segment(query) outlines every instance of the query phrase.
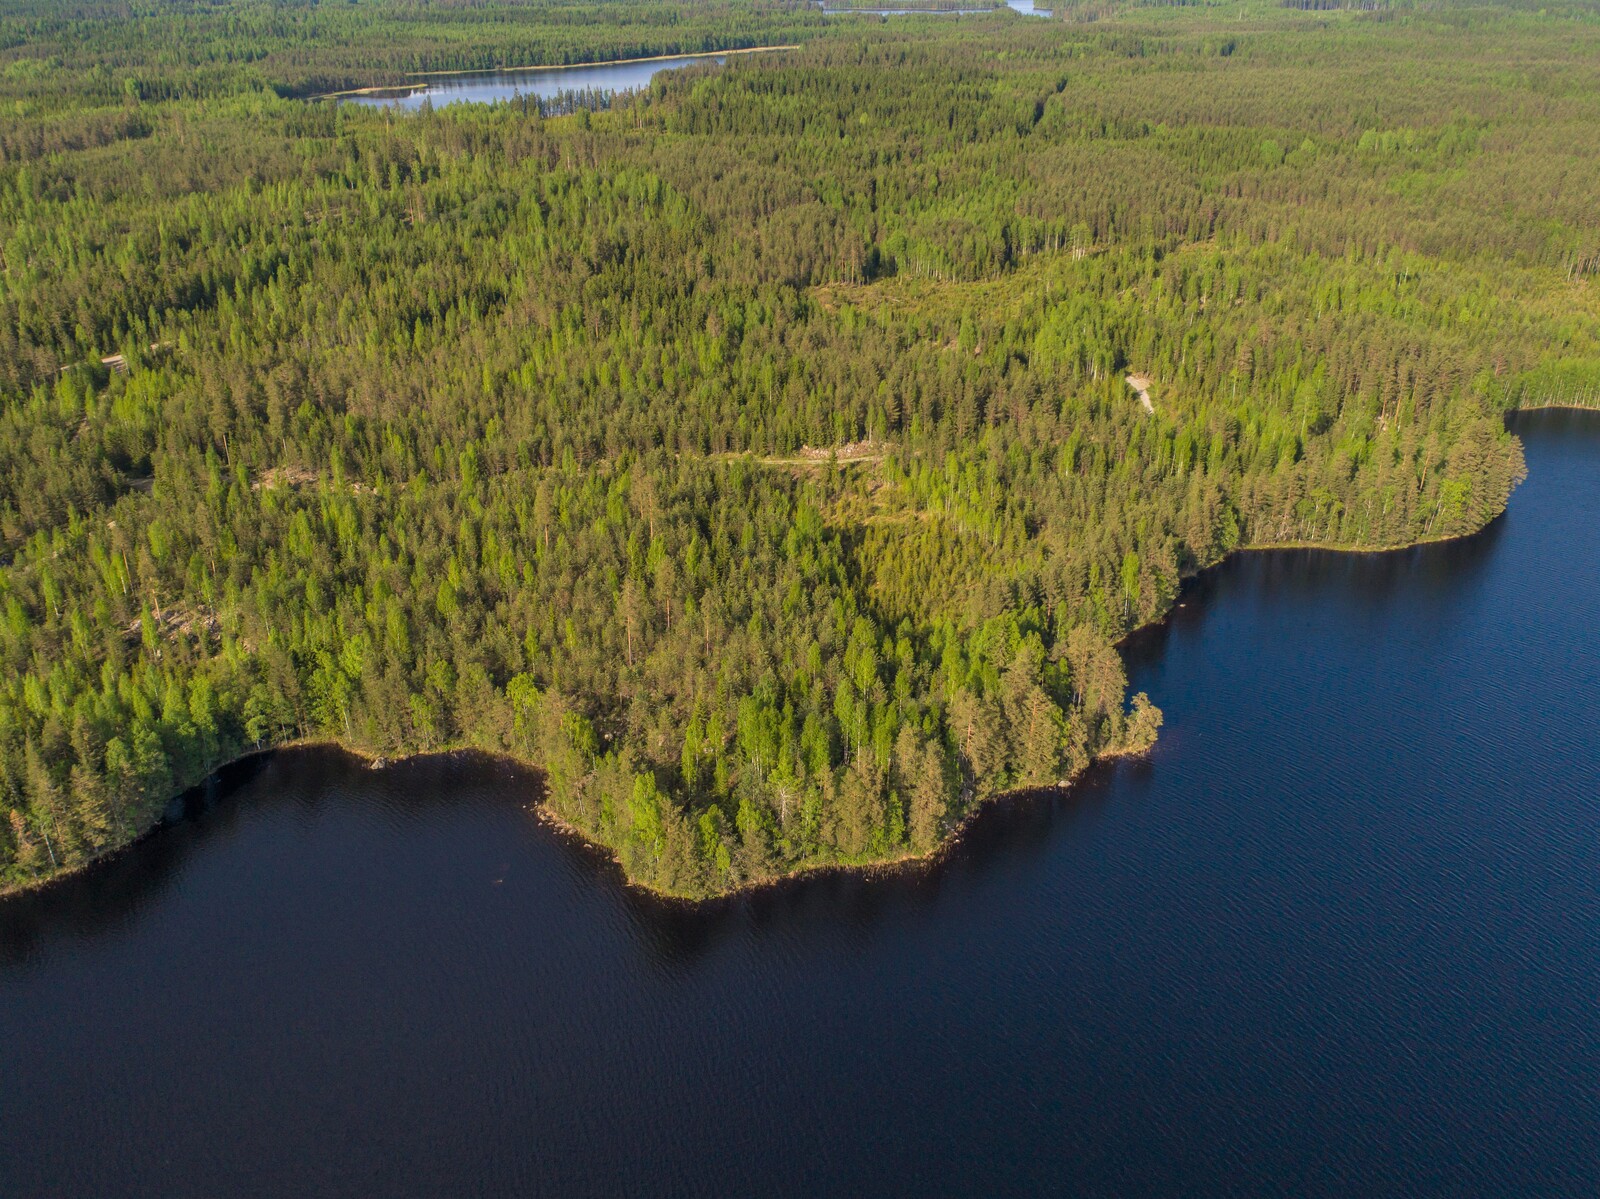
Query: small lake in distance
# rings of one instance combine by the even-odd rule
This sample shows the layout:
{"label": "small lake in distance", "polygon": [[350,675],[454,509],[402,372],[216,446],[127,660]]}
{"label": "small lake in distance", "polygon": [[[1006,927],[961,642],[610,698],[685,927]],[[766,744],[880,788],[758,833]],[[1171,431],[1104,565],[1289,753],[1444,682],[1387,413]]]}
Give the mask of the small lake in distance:
{"label": "small lake in distance", "polygon": [[[436,107],[457,102],[489,103],[526,97],[548,100],[573,92],[592,91],[615,94],[646,88],[657,73],[696,65],[725,63],[729,54],[696,54],[689,55],[563,66],[419,76],[416,86],[337,96],[338,103],[415,111],[428,101]],[[983,15],[994,9],[923,10],[887,8],[837,10],[823,9],[829,15]],[[1007,8],[1026,15],[1050,16],[1052,10],[1034,7],[1033,0],[1007,0]],[[739,54],[761,54],[775,51],[751,50]]]}
{"label": "small lake in distance", "polygon": [[1588,1196],[1600,1191],[1600,413],[1518,416],[1530,472],[1505,516],[1473,539],[1377,556],[1284,550],[1240,555],[1191,583],[1171,619],[1126,646],[1131,679],[1165,709],[1168,723],[1150,760],[1099,766],[1069,792],[1018,798],[990,809],[939,868],[883,878],[821,877],[692,911],[662,905],[622,888],[610,866],[529,818],[534,778],[484,759],[431,759],[373,772],[331,751],[286,752],[233,770],[205,809],[90,873],[0,907],[0,1195],[585,1196],[589,1195]]}
{"label": "small lake in distance", "polygon": [[[998,10],[992,8],[950,8],[942,9],[891,7],[872,8],[842,7],[834,8],[824,4],[823,9],[827,15],[867,15],[890,16],[929,15],[985,15]],[[1032,0],[1007,0],[1005,7],[1024,15],[1047,17],[1052,15],[1052,10],[1035,6]]]}
{"label": "small lake in distance", "polygon": [[421,107],[425,99],[436,106],[457,102],[490,102],[513,99],[519,96],[551,99],[570,92],[597,91],[615,94],[645,88],[657,73],[695,65],[720,64],[729,56],[720,55],[696,55],[558,67],[430,76],[420,79],[416,91],[391,90],[339,97],[339,102],[414,110]]}
{"label": "small lake in distance", "polygon": [[[710,62],[724,63],[729,54],[679,54],[670,58],[634,59],[622,62],[583,62],[563,67],[525,67],[513,70],[486,70],[455,75],[422,75],[414,88],[397,88],[338,96],[340,104],[364,104],[369,107],[416,110],[427,100],[435,106],[468,102],[483,104],[526,96],[549,100],[573,91],[604,91],[612,94],[643,89],[663,70],[677,70]],[[959,8],[955,10],[915,10],[911,8],[852,8],[848,10],[824,10],[832,16],[943,16],[974,16],[995,11],[988,8]],[[1049,8],[1035,8],[1033,0],[1005,0],[1011,11],[1029,16],[1050,16]],[[761,54],[775,51],[751,50],[738,53]]]}

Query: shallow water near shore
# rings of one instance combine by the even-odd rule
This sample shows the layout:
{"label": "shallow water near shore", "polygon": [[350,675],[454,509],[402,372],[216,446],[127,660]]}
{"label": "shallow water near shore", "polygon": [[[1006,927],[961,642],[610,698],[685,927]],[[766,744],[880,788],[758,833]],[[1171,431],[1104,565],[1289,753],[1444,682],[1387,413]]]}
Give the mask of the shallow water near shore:
{"label": "shallow water near shore", "polygon": [[1068,793],[1008,799],[980,817],[938,867],[880,877],[820,876],[692,910],[622,888],[612,865],[530,817],[537,779],[504,763],[473,757],[420,760],[376,771],[331,750],[298,750],[243,764],[192,805],[192,817],[79,877],[0,904],[0,1194],[810,1195],[818,1193],[1574,1195],[1600,1193],[1600,414],[1545,412],[1518,417],[1531,471],[1505,516],[1476,538],[1378,556],[1300,550],[1242,554],[1191,583],[1171,620],[1129,641],[1129,674],[1168,714],[1151,759],[1098,766]]}

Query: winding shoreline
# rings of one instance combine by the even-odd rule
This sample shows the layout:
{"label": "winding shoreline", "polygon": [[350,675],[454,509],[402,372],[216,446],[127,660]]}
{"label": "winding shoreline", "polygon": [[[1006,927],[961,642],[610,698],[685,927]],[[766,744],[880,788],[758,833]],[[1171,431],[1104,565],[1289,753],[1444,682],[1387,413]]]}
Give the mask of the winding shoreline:
{"label": "winding shoreline", "polygon": [[[777,875],[747,880],[704,896],[670,891],[631,876],[623,866],[619,851],[593,837],[552,810],[541,793],[525,807],[536,820],[603,859],[623,886],[661,901],[693,908],[745,896],[805,878],[834,873],[859,875],[866,878],[934,867],[959,845],[968,826],[990,806],[1009,799],[1070,789],[1096,764],[1145,755],[1150,750],[1111,749],[1092,756],[1081,771],[1052,785],[1013,788],[981,796],[930,850],[862,862],[810,862]],[[332,749],[376,769],[425,759],[476,755],[537,774],[543,784],[544,768],[509,752],[462,743],[431,750],[390,756],[332,738],[305,738],[249,750],[216,766],[207,777],[167,799],[167,806],[193,791],[212,786],[221,775],[244,764],[288,751]],[[42,878],[0,886],[0,903],[12,896],[37,893],[107,863],[179,821],[162,817],[127,842]],[[1236,553],[1270,550],[1322,549],[1334,552],[1386,553],[1475,536],[1494,520],[1478,529],[1458,536],[1372,549],[1303,543],[1242,545],[1208,566],[1185,577],[1185,582],[1223,565]],[[1132,628],[1116,644],[1119,648],[1134,636],[1171,618],[1177,607],[1176,602],[1149,621]]]}
{"label": "winding shoreline", "polygon": [[[673,892],[628,875],[618,850],[596,839],[551,810],[543,793],[529,803],[526,810],[537,820],[606,860],[624,886],[664,902],[695,907],[741,897],[808,877],[832,873],[855,874],[866,878],[934,867],[959,845],[968,825],[994,803],[1027,795],[1063,791],[1075,785],[1095,764],[1144,755],[1149,750],[1112,749],[1093,755],[1081,771],[1053,785],[1014,788],[981,796],[935,845],[922,854],[910,852],[866,862],[810,862],[773,876],[747,880],[703,896]],[[430,758],[475,754],[544,776],[543,767],[510,753],[464,743],[392,757],[330,738],[305,738],[249,750],[217,766],[202,780],[167,799],[167,807],[190,792],[213,785],[223,773],[254,760],[297,749],[334,749],[375,768]],[[1505,507],[1476,529],[1460,534],[1427,538],[1391,546],[1365,546],[1312,542],[1247,543],[1235,547],[1217,561],[1182,578],[1183,582],[1220,567],[1236,554],[1291,550],[1318,550],[1337,553],[1376,555],[1462,541],[1480,534],[1505,515]],[[40,879],[0,886],[0,902],[11,896],[36,893],[108,862],[178,821],[162,817],[125,843]],[[1134,627],[1115,643],[1119,648],[1136,635],[1171,619],[1178,606],[1175,601],[1152,619]],[[1552,404],[1510,410],[1507,418],[1526,412],[1557,410],[1596,412],[1596,407]]]}
{"label": "winding shoreline", "polygon": [[[618,852],[550,809],[544,793],[529,801],[524,809],[537,821],[604,860],[623,886],[662,901],[693,908],[746,895],[807,877],[831,873],[855,874],[867,877],[933,867],[960,843],[961,835],[973,819],[994,803],[1023,796],[1067,790],[1097,763],[1138,756],[1148,751],[1106,750],[1090,759],[1084,770],[1053,785],[1016,788],[983,796],[930,850],[861,862],[811,862],[777,875],[747,880],[704,896],[670,891],[628,875]],[[334,750],[374,770],[432,759],[479,757],[538,775],[543,785],[544,768],[512,753],[464,743],[392,757],[330,738],[307,738],[249,750],[216,766],[206,778],[168,798],[167,806],[193,792],[212,786],[224,773],[260,759],[297,751]],[[117,857],[186,819],[162,817],[127,842],[42,878],[0,886],[0,904],[8,898],[41,893],[60,883],[113,862]],[[1149,628],[1171,612],[1139,629]]]}

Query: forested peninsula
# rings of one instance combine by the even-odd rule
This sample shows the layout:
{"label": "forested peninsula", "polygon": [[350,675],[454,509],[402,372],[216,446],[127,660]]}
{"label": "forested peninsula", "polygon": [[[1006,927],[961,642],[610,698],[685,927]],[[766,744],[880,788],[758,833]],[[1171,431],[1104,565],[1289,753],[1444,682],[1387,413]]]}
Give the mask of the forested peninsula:
{"label": "forested peninsula", "polygon": [[[242,752],[321,739],[386,757],[466,746],[510,755],[544,771],[549,812],[616,855],[630,881],[673,895],[702,897],[816,866],[873,864],[928,853],[988,795],[1070,779],[1096,756],[1147,748],[1161,715],[1127,688],[1117,640],[1169,609],[1183,577],[1248,544],[1388,548],[1474,532],[1503,510],[1523,464],[1502,417],[1520,404],[1600,404],[1600,5],[1060,4],[1053,17],[836,15],[774,1],[493,0],[477,5],[17,1],[0,16],[0,888],[32,885],[124,845],[156,823],[170,799]],[[661,73],[642,92],[389,111],[306,97],[446,72],[776,45],[797,48]]]}

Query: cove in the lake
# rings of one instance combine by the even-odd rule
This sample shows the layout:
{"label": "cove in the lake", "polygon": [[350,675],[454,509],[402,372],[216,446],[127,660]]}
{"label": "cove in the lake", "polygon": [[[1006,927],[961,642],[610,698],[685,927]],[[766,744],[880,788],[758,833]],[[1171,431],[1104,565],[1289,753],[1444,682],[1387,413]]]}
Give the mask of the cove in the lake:
{"label": "cove in the lake", "polygon": [[1130,681],[1164,707],[1168,723],[1150,760],[1097,766],[1072,790],[995,804],[936,868],[875,879],[827,875],[688,910],[625,889],[611,864],[529,818],[536,780],[498,761],[424,759],[376,772],[334,751],[289,751],[236,768],[189,819],[80,876],[0,906],[0,1190],[10,1199],[59,1194],[811,1195],[815,1193],[1584,1195],[1600,1191],[1600,654],[1600,415],[1551,412],[1517,417],[1530,472],[1504,516],[1475,538],[1376,556],[1283,550],[1239,555],[1191,583],[1171,618],[1127,643]]}

